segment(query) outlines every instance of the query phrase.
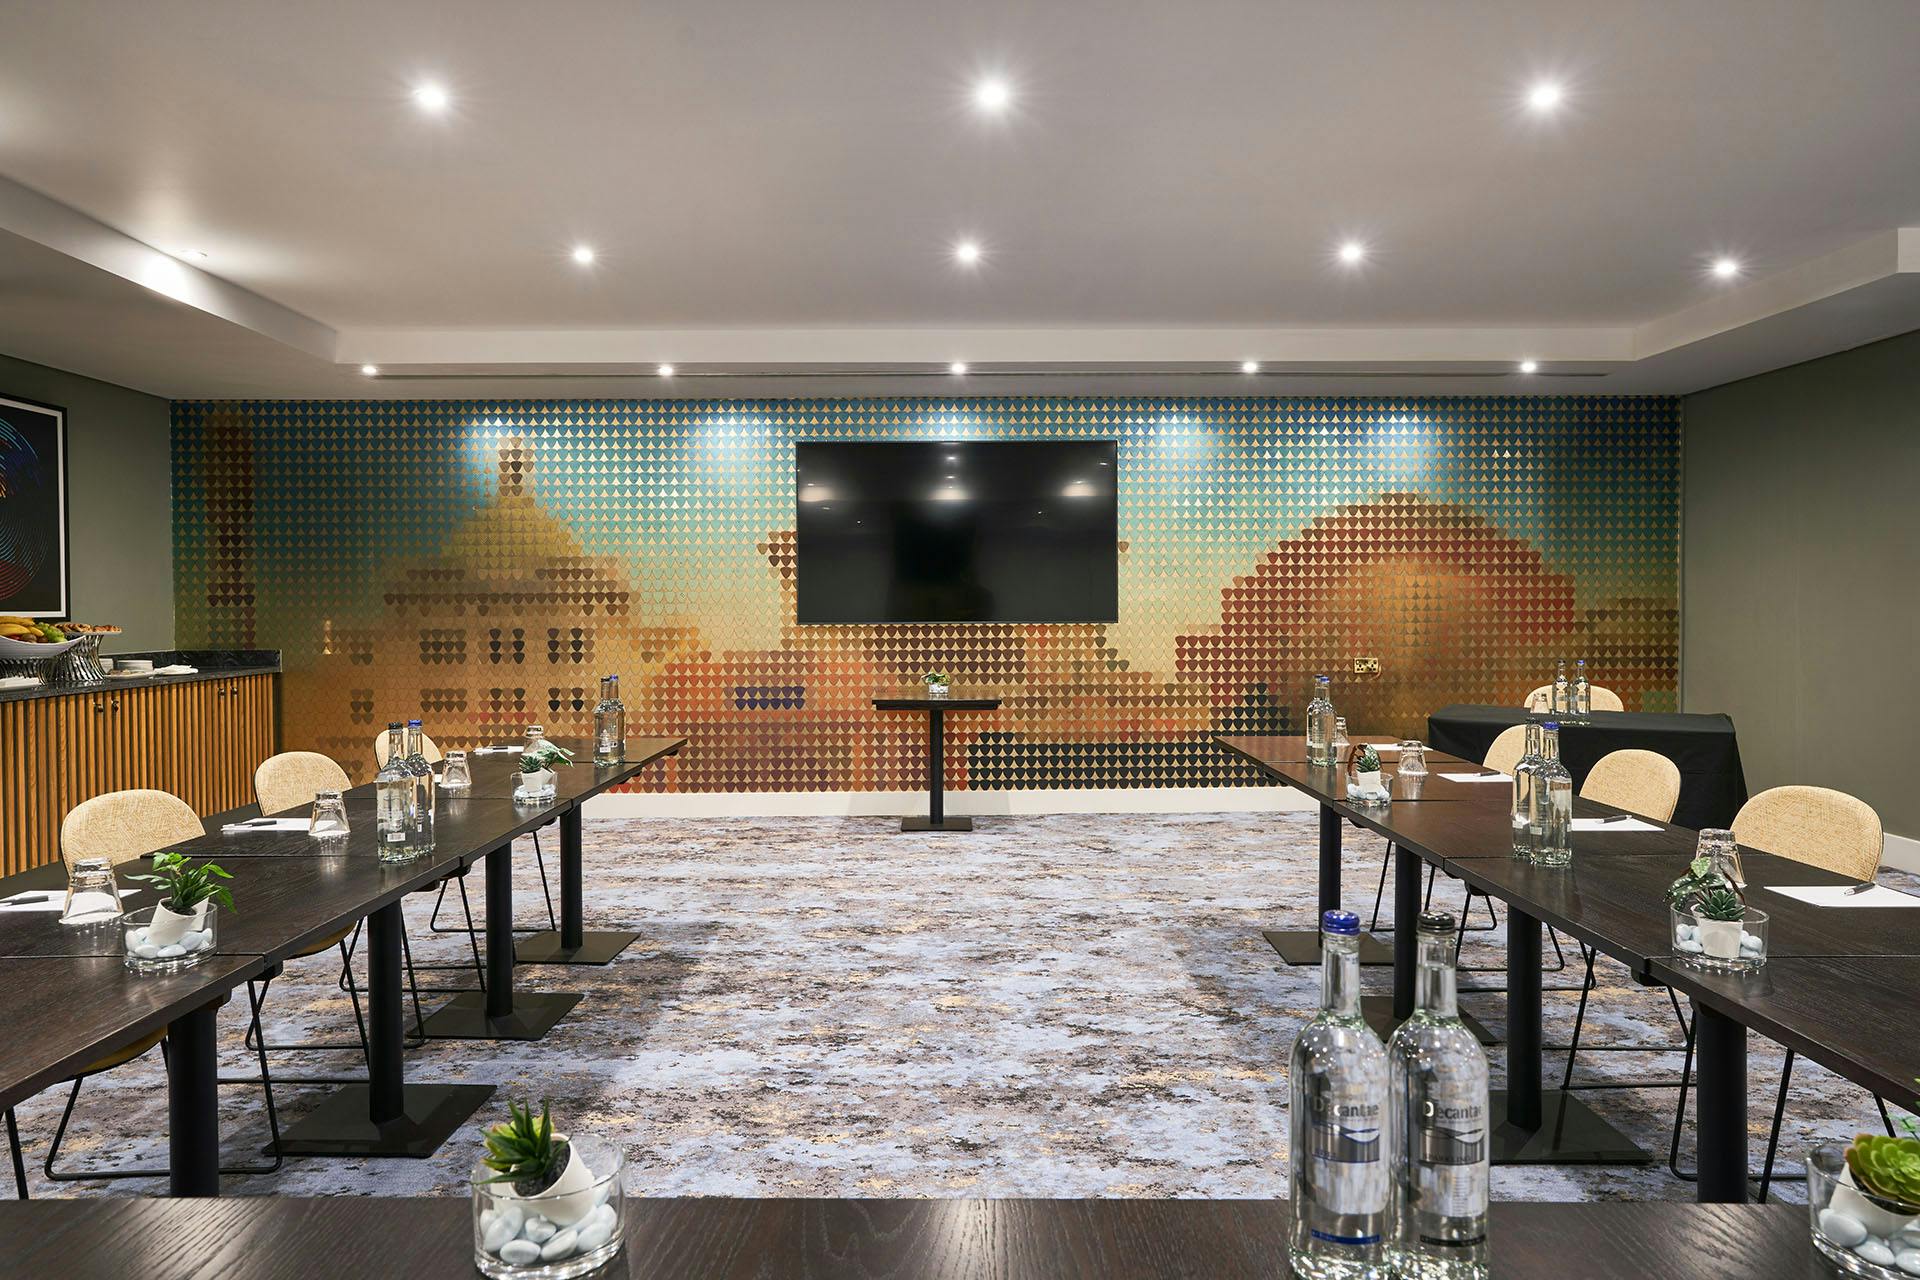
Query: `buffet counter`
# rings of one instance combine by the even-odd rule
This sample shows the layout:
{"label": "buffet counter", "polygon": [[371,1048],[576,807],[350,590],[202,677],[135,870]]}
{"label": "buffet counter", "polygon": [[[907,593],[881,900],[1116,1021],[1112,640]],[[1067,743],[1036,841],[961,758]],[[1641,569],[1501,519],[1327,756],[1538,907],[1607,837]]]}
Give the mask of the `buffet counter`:
{"label": "buffet counter", "polygon": [[111,656],[152,660],[155,666],[187,665],[197,669],[191,674],[114,677],[83,686],[39,685],[0,689],[0,872],[12,874],[59,858],[59,825],[72,807],[97,794],[133,788],[160,789],[181,797],[204,816],[251,802],[255,767],[278,750],[278,650],[191,650]]}

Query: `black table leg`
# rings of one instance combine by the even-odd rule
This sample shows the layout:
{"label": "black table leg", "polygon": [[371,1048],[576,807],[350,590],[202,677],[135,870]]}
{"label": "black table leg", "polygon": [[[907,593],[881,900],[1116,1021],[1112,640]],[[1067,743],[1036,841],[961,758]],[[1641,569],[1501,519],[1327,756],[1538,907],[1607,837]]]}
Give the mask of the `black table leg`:
{"label": "black table leg", "polygon": [[1418,932],[1416,927],[1421,901],[1421,858],[1395,845],[1394,854],[1393,1014],[1397,1024],[1414,1012]]}
{"label": "black table leg", "polygon": [[1647,1163],[1649,1154],[1604,1120],[1572,1092],[1542,1089],[1541,921],[1510,907],[1507,925],[1507,1088],[1491,1094],[1493,1164],[1600,1164]]}
{"label": "black table leg", "polygon": [[1697,1162],[1696,1201],[1703,1203],[1744,1203],[1747,1198],[1748,1167],[1747,1092],[1747,1029],[1740,1023],[1697,1003],[1693,1004],[1697,1063]]}
{"label": "black table leg", "polygon": [[927,818],[909,817],[902,821],[902,831],[972,831],[972,818],[964,815],[949,817],[944,813],[944,711],[937,706],[929,709],[929,747],[928,780],[929,808]]}
{"label": "black table leg", "polygon": [[[1342,818],[1331,806],[1321,805],[1319,812],[1318,902],[1313,930],[1263,931],[1264,938],[1288,964],[1317,965],[1320,960],[1320,936],[1318,926],[1322,913],[1341,907]],[[1392,963],[1394,957],[1387,947],[1369,934],[1362,933],[1360,944],[1360,963],[1364,965],[1383,965]]]}
{"label": "black table leg", "polygon": [[533,1040],[540,1039],[582,999],[580,993],[516,993],[512,984],[515,956],[512,926],[512,842],[487,852],[485,875],[486,991],[459,993],[425,1019],[421,1028],[428,1037],[487,1039]]}
{"label": "black table leg", "polygon": [[495,1092],[492,1085],[406,1084],[404,1077],[404,1025],[402,936],[406,923],[397,901],[368,916],[365,946],[368,968],[368,1083],[345,1086],[329,1095],[313,1112],[283,1131],[279,1151],[284,1155],[425,1157],[434,1153]]}
{"label": "black table leg", "polygon": [[219,1134],[217,1092],[217,1013],[220,1001],[186,1013],[168,1026],[168,1077],[170,1168],[170,1193],[176,1197],[219,1195]]}
{"label": "black table leg", "polygon": [[582,834],[583,812],[577,804],[560,814],[560,930],[543,931],[519,938],[514,953],[519,964],[558,964],[607,965],[640,935],[635,932],[584,930],[584,899]]}

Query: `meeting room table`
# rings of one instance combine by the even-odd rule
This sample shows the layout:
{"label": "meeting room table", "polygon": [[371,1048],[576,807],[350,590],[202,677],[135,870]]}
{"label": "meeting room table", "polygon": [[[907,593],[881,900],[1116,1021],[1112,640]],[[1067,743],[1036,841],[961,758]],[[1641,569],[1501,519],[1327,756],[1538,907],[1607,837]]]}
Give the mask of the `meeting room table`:
{"label": "meeting room table", "polygon": [[1748,796],[1733,722],[1729,716],[1715,713],[1595,712],[1583,717],[1558,717],[1514,707],[1460,704],[1444,707],[1428,716],[1427,739],[1434,748],[1468,760],[1481,761],[1497,735],[1514,724],[1559,722],[1559,751],[1577,789],[1598,759],[1618,749],[1652,750],[1672,761],[1681,772],[1681,791],[1672,820],[1690,829],[1727,828]]}
{"label": "meeting room table", "polygon": [[[218,1193],[215,1026],[217,1011],[235,989],[362,920],[366,921],[368,1079],[338,1088],[281,1136],[278,1152],[293,1155],[428,1155],[491,1095],[493,1086],[406,1082],[403,1074],[403,899],[484,860],[487,880],[486,991],[455,994],[448,1024],[472,1038],[537,1039],[581,999],[577,993],[515,993],[511,853],[514,840],[559,817],[576,856],[574,873],[563,872],[563,897],[574,891],[563,928],[580,921],[578,861],[579,805],[683,747],[685,739],[632,739],[627,761],[603,768],[586,760],[556,771],[563,780],[552,803],[521,805],[482,768],[471,792],[440,792],[433,850],[403,862],[378,857],[372,783],[348,791],[349,836],[323,849],[303,830],[233,828],[234,814],[209,820],[206,836],[173,847],[183,854],[224,865],[238,910],[219,916],[214,957],[173,974],[140,976],[125,970],[119,925],[61,926],[57,910],[0,909],[0,973],[18,976],[0,997],[0,1015],[19,1030],[0,1057],[0,1100],[9,1106],[164,1023],[169,1026],[171,1185],[176,1194],[209,1195]],[[55,862],[0,881],[0,899],[64,889],[65,865]],[[152,889],[140,888],[123,899],[129,911],[158,901]],[[448,1007],[427,1018],[428,1033]],[[137,866],[120,867],[122,884]]]}

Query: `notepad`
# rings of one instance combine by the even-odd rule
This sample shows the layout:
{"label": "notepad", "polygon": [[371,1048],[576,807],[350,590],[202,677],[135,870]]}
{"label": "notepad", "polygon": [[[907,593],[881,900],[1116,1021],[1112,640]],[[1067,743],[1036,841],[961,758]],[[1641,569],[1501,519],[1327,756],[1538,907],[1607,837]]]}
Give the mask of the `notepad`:
{"label": "notepad", "polygon": [[1920,907],[1920,897],[1906,894],[1878,885],[1871,889],[1849,895],[1847,885],[1828,886],[1763,886],[1767,891],[1821,907],[1836,907],[1913,908]]}
{"label": "notepad", "polygon": [[487,746],[474,749],[474,754],[507,753],[511,754],[523,752],[523,747],[519,745],[504,745],[502,746]]}
{"label": "notepad", "polygon": [[294,831],[305,832],[310,830],[310,820],[306,818],[286,818],[282,817],[228,824],[222,827],[222,833],[228,835],[270,832],[287,832]]}
{"label": "notepad", "polygon": [[[42,912],[58,914],[65,910],[66,896],[64,889],[55,891],[31,891],[0,900],[0,912],[15,912],[19,913]],[[138,891],[133,889],[120,889],[119,893],[122,900]]]}
{"label": "notepad", "polygon": [[1637,832],[1652,832],[1660,830],[1659,826],[1631,817],[1617,819],[1595,818],[1573,818],[1572,829],[1577,832],[1610,832],[1614,833]]}
{"label": "notepad", "polygon": [[1511,776],[1498,773],[1488,773],[1476,774],[1445,772],[1438,776],[1450,781],[1464,783],[1478,783],[1511,782]]}

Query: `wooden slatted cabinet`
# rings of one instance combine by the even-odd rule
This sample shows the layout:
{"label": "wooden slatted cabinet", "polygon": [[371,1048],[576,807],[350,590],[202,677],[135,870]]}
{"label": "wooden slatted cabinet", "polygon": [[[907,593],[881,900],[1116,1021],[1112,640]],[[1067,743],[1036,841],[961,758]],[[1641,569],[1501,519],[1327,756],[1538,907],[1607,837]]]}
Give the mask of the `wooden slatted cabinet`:
{"label": "wooden slatted cabinet", "polygon": [[57,859],[59,824],[67,811],[90,796],[127,788],[154,788],[177,794],[204,816],[253,801],[253,769],[277,750],[276,675],[262,673],[153,686],[118,687],[0,702],[0,874],[9,874]]}

